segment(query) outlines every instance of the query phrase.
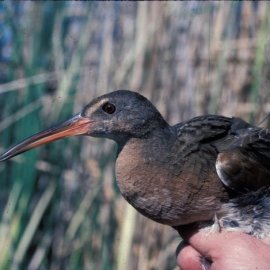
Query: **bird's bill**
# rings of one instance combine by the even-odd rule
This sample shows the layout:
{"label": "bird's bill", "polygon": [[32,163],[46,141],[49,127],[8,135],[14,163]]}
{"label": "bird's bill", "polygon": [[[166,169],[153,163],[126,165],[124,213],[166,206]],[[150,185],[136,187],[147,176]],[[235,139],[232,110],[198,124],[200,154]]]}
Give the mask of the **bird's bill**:
{"label": "bird's bill", "polygon": [[66,121],[60,124],[36,134],[28,138],[16,145],[12,147],[0,156],[0,161],[4,161],[31,149],[66,137],[89,134],[90,127],[91,123],[90,119],[83,117],[79,114]]}

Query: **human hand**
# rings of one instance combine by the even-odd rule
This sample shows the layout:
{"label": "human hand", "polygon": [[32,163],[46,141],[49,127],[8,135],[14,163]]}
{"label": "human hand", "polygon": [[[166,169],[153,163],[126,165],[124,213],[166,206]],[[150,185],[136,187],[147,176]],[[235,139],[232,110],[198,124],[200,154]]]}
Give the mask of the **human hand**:
{"label": "human hand", "polygon": [[207,235],[202,231],[197,231],[193,233],[186,234],[184,238],[188,244],[182,246],[177,258],[177,263],[180,267],[181,270],[270,270],[270,238],[262,240],[257,239],[244,233],[236,232],[210,233]]}

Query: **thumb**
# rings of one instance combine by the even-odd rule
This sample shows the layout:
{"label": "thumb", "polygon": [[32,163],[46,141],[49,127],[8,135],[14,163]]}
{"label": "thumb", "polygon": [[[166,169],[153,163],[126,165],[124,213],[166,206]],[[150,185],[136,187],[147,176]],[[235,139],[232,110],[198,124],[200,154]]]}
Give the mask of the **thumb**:
{"label": "thumb", "polygon": [[196,270],[209,270],[211,266],[211,262],[209,261],[205,258],[195,249],[191,246],[182,242],[178,247],[177,249],[179,252],[177,256],[177,264],[180,268],[182,270],[191,270],[189,269]]}

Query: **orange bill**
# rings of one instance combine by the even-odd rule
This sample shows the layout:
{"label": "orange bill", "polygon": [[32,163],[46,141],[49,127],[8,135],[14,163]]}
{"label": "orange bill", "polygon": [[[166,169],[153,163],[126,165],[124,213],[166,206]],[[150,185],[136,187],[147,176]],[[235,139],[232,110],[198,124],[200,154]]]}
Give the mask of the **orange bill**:
{"label": "orange bill", "polygon": [[79,114],[72,118],[60,124],[36,134],[28,138],[16,145],[12,147],[0,156],[0,161],[4,161],[31,149],[47,143],[67,137],[81,135],[88,134],[90,129],[91,123],[90,119],[83,117]]}

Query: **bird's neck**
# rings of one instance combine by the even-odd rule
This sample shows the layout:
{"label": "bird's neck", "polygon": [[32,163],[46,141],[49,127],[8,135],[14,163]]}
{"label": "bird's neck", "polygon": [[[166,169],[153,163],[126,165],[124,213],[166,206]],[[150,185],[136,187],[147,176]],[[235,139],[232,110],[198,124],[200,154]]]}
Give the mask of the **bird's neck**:
{"label": "bird's neck", "polygon": [[[167,125],[167,127],[160,129],[155,129],[145,137],[138,138],[134,137],[128,139],[123,143],[118,143],[118,156],[116,164],[116,171],[118,175],[118,180],[121,188],[123,186],[124,190],[127,185],[127,174],[129,174],[133,179],[141,170],[138,169],[142,167],[146,169],[151,167],[156,166],[163,161],[165,157],[169,152],[176,139],[176,135],[171,127]],[[145,175],[145,177],[149,177],[149,175]],[[136,169],[138,171],[135,173]]]}
{"label": "bird's neck", "polygon": [[158,162],[163,162],[165,157],[170,153],[171,149],[175,143],[177,136],[174,129],[170,125],[165,125],[161,128],[157,128],[148,133],[144,136],[140,137],[135,137],[127,138],[121,142],[118,142],[118,153],[117,166],[123,166],[122,163],[125,166],[130,163],[135,164],[142,164],[145,166],[153,164],[158,164]]}

